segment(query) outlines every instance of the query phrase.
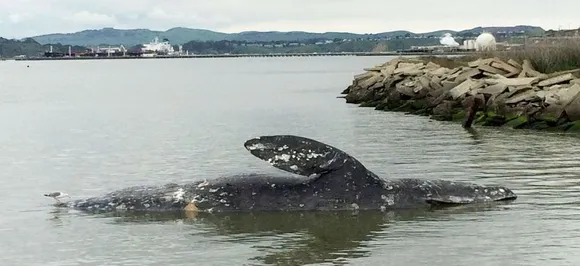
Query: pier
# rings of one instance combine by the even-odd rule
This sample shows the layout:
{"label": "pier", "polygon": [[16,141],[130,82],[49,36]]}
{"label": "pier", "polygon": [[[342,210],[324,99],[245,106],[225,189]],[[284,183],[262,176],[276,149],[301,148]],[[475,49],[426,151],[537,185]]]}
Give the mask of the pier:
{"label": "pier", "polygon": [[326,53],[281,53],[259,54],[200,54],[178,55],[167,55],[145,56],[134,56],[130,55],[120,56],[113,55],[109,56],[72,56],[50,57],[24,57],[14,58],[18,61],[34,61],[57,60],[95,60],[118,59],[170,59],[203,58],[231,58],[254,57],[303,57],[326,56],[400,56],[413,55],[417,56],[426,55],[466,55],[474,52],[456,51],[458,52],[446,52],[442,53],[421,51],[417,52],[411,51],[395,51],[393,52],[348,52]]}

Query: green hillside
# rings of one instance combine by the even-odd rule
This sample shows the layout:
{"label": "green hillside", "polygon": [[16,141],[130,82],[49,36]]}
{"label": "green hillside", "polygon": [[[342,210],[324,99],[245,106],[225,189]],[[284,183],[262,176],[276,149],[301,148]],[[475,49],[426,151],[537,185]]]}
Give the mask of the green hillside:
{"label": "green hillside", "polygon": [[517,26],[513,27],[480,27],[457,32],[453,31],[441,30],[424,33],[415,33],[403,30],[371,34],[360,34],[344,32],[334,32],[318,33],[299,31],[282,32],[276,31],[261,32],[255,31],[249,31],[237,33],[223,33],[209,30],[199,29],[194,29],[179,27],[170,29],[166,31],[154,31],[146,29],[122,29],[106,28],[95,30],[85,30],[73,33],[58,33],[31,37],[40,44],[59,43],[73,45],[119,45],[132,46],[144,43],[148,43],[156,37],[162,39],[166,38],[173,44],[182,44],[192,41],[218,41],[223,40],[257,42],[290,41],[298,41],[314,39],[386,39],[398,37],[414,37],[423,36],[440,37],[444,32],[449,32],[455,35],[476,35],[484,31],[488,31],[493,33],[500,32],[523,32],[529,35],[541,35],[544,31],[542,28],[533,26]]}

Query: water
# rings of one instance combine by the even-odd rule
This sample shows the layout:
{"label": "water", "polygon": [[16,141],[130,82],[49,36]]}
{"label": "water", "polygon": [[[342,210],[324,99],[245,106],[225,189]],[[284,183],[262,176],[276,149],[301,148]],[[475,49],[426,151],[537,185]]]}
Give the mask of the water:
{"label": "water", "polygon": [[[580,261],[576,255],[580,247],[580,158],[578,137],[562,134],[481,128],[465,132],[459,124],[430,121],[425,117],[379,112],[346,104],[336,97],[362,69],[387,60],[379,57],[329,57],[325,58],[285,58],[20,62],[0,62],[0,180],[2,184],[0,191],[0,255],[3,265],[318,265],[342,264],[365,265],[577,265]],[[516,202],[484,209],[462,208],[436,212],[251,214],[186,217],[150,216],[94,216],[55,208],[43,193],[61,189],[76,198],[94,196],[127,186],[192,181],[240,171],[279,172],[246,152],[241,144],[247,139],[264,134],[298,134],[322,140],[349,152],[378,174],[385,177],[439,178],[509,186],[520,196]]]}

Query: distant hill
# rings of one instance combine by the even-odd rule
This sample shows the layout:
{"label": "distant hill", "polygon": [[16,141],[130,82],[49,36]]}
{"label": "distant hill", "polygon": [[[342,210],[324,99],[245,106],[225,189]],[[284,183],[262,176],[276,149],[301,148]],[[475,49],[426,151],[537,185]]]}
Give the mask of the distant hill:
{"label": "distant hill", "polygon": [[447,32],[457,35],[477,35],[483,31],[487,31],[492,33],[511,32],[513,33],[522,32],[528,35],[543,35],[545,31],[541,27],[519,25],[510,27],[479,27],[460,31],[442,30],[424,33],[415,33],[403,30],[371,34],[360,34],[344,32],[334,32],[318,33],[299,31],[282,32],[276,31],[261,32],[255,31],[248,31],[237,33],[225,33],[202,29],[195,29],[179,27],[173,28],[166,31],[155,31],[147,29],[122,29],[106,28],[94,30],[85,30],[73,33],[57,33],[30,37],[41,44],[53,44],[58,43],[70,45],[80,45],[84,46],[93,45],[119,45],[132,46],[144,43],[148,43],[156,37],[162,39],[167,38],[173,44],[182,44],[192,41],[210,41],[231,40],[253,42],[260,41],[264,42],[281,41],[298,41],[312,39],[363,39],[404,37],[427,36],[434,36],[438,37]]}
{"label": "distant hill", "polygon": [[[23,40],[13,40],[2,38],[0,38],[0,58],[9,58],[22,55],[29,56],[41,56],[44,52],[49,50],[52,45],[53,52],[59,52],[64,53],[68,52],[69,46],[57,44],[51,45],[43,45],[37,42],[31,38],[27,38]],[[81,46],[71,46],[72,51],[82,50],[86,50],[86,48]]]}

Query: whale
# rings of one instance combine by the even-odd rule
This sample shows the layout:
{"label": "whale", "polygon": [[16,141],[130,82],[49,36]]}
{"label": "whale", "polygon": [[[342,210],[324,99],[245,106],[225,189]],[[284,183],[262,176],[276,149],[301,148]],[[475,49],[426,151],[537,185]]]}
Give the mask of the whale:
{"label": "whale", "polygon": [[182,211],[189,212],[243,212],[266,211],[331,211],[354,210],[378,210],[382,211],[427,208],[516,200],[517,196],[510,188],[497,185],[484,185],[466,182],[458,182],[439,179],[403,178],[382,178],[367,168],[358,160],[344,151],[325,143],[305,137],[293,135],[268,135],[249,139],[242,144],[252,155],[280,170],[281,174],[248,173],[217,177],[213,179],[205,179],[183,184],[170,183],[159,186],[134,186],[114,191],[98,197],[92,197],[59,204],[66,207],[88,212],[140,211],[153,212]]}

